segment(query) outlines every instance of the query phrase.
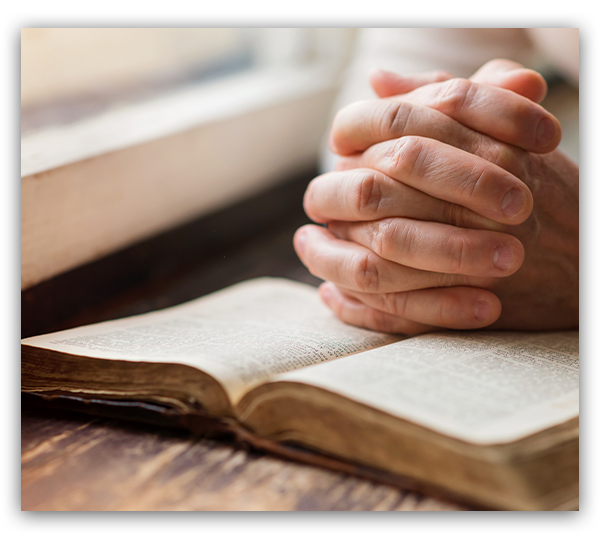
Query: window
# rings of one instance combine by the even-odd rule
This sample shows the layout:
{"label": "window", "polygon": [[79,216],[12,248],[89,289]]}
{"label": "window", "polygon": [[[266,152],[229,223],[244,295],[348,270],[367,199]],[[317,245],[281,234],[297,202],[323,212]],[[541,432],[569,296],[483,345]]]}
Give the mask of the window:
{"label": "window", "polygon": [[22,140],[21,144],[22,290],[55,275],[233,202],[315,165],[321,140],[328,124],[340,74],[346,63],[355,32],[348,29],[24,29],[22,35]]}

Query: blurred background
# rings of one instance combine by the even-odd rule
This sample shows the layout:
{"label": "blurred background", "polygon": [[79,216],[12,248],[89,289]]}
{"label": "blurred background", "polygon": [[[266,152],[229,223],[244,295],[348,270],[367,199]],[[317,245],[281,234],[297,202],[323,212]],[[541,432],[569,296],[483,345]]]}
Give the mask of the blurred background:
{"label": "blurred background", "polygon": [[322,60],[333,62],[334,67],[344,66],[349,57],[356,29],[277,28],[24,28],[21,37],[21,102],[23,117],[22,130],[27,131],[58,120],[77,119],[108,106],[122,104],[158,94],[187,83],[207,82],[222,77],[264,68],[291,65],[303,65]]}
{"label": "blurred background", "polygon": [[355,29],[310,29],[212,28],[207,29],[121,28],[31,28],[22,30],[21,61],[22,290],[156,234],[215,211],[315,168],[317,153],[335,95],[338,74],[348,62]]}
{"label": "blurred background", "polygon": [[188,84],[205,83],[224,77],[282,67],[301,67],[324,64],[329,81],[340,94],[335,109],[357,99],[374,97],[366,80],[368,71],[376,66],[403,73],[410,73],[436,69],[449,70],[460,76],[468,76],[486,61],[498,57],[508,57],[543,72],[548,78],[559,77],[576,87],[578,82],[579,33],[573,28],[570,38],[551,38],[550,29],[532,29],[479,28],[471,29],[427,28],[172,28],[24,28],[21,35],[21,92],[22,134],[49,125],[77,120],[110,107],[142,100]]}

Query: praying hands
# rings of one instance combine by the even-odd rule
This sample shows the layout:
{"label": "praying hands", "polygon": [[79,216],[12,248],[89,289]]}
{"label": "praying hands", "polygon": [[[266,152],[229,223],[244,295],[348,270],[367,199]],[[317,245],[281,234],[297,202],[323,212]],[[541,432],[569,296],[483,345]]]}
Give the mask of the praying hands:
{"label": "praying hands", "polygon": [[336,117],[329,137],[332,150],[340,156],[336,169],[311,181],[303,202],[310,219],[327,226],[307,225],[297,231],[294,241],[297,254],[312,273],[326,281],[319,289],[326,304],[345,322],[375,330],[409,334],[417,334],[443,328],[557,329],[578,327],[579,168],[557,149],[562,134],[558,120],[539,105],[546,93],[546,83],[539,74],[510,61],[498,60],[488,63],[467,81],[439,71],[405,78],[379,70],[370,79],[380,99],[360,102],[343,108]]}

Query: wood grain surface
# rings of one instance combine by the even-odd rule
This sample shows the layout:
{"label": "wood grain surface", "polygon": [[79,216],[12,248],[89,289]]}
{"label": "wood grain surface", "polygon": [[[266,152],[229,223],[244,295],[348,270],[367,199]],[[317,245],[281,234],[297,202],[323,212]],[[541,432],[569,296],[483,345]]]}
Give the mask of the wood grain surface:
{"label": "wood grain surface", "polygon": [[82,414],[24,406],[22,413],[22,510],[54,511],[151,510],[243,511],[306,510],[464,511],[464,507],[350,476],[239,449],[230,444],[205,438],[193,438],[180,431],[161,429],[137,423],[98,418]]}

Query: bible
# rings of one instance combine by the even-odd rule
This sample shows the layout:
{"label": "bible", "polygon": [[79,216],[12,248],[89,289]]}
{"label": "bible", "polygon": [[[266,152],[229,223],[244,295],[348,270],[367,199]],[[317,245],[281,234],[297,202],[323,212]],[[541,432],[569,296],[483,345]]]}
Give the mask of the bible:
{"label": "bible", "polygon": [[267,450],[306,451],[299,457],[324,457],[327,464],[360,465],[360,471],[380,473],[377,478],[410,480],[414,487],[430,487],[489,509],[520,510],[573,510],[579,506],[579,339],[577,331],[541,332],[479,331],[443,332],[407,337],[370,331],[341,323],[319,299],[314,288],[298,282],[275,278],[260,278],[244,282],[175,307],[22,340],[22,392],[44,398],[67,398],[92,408],[101,404],[112,406],[117,416],[136,404],[187,427],[214,423]]}

